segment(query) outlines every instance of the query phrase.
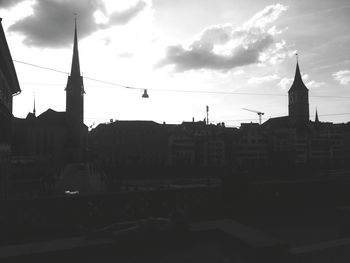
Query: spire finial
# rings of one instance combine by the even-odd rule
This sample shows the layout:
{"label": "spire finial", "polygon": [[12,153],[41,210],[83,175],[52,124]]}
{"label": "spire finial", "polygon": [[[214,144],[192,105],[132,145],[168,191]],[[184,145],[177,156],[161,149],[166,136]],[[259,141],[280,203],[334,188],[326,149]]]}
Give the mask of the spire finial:
{"label": "spire finial", "polygon": [[75,36],[73,37],[76,37],[77,33],[76,34],[77,28],[77,18],[78,14],[77,13],[73,13],[74,17],[75,32]]}
{"label": "spire finial", "polygon": [[295,81],[302,82],[302,79],[299,67],[298,61],[299,55],[297,51],[296,52],[295,54],[296,58],[296,70],[294,79],[294,83]]}
{"label": "spire finial", "polygon": [[74,15],[74,19],[75,31],[76,33],[77,23],[77,18],[78,14],[74,12],[73,15]]}

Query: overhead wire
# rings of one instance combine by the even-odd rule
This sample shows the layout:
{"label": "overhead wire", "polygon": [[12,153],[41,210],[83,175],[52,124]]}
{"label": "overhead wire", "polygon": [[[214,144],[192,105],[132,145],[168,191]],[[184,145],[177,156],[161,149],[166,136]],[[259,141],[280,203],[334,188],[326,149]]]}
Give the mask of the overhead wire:
{"label": "overhead wire", "polygon": [[[270,93],[242,92],[220,91],[198,90],[173,89],[166,89],[148,88],[146,89],[150,91],[165,92],[187,93],[204,94],[213,94],[232,95],[236,95],[259,96],[275,96],[285,97],[289,96],[284,94]],[[84,79],[119,87],[121,88],[137,90],[145,90],[146,88],[141,88],[120,84],[113,82],[102,80],[86,76],[83,76]],[[61,70],[54,69],[49,67],[39,65],[18,60],[13,59],[13,61],[19,63],[30,66],[59,73],[68,75],[70,74],[66,72]],[[309,97],[320,98],[331,98],[346,99],[350,99],[350,96],[346,96],[324,95],[312,95]],[[102,87],[105,88],[110,88],[108,87]],[[34,83],[30,85],[35,85]]]}

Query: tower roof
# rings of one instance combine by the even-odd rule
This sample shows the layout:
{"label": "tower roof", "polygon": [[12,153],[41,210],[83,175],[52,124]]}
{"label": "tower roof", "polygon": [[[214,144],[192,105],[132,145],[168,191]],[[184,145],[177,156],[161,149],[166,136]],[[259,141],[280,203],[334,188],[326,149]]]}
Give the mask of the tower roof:
{"label": "tower roof", "polygon": [[74,40],[73,53],[71,69],[71,76],[74,77],[80,77],[80,69],[79,56],[78,47],[77,32],[77,28],[76,17],[75,19],[75,23]]}
{"label": "tower roof", "polygon": [[319,123],[318,112],[317,113],[317,109],[316,107],[315,119],[315,123]]}
{"label": "tower roof", "polygon": [[289,91],[296,90],[308,90],[304,83],[303,82],[300,71],[298,61],[297,61],[295,74],[293,83]]}
{"label": "tower roof", "polygon": [[33,109],[33,115],[36,116],[36,105],[35,100],[35,96],[34,94],[34,98]]}

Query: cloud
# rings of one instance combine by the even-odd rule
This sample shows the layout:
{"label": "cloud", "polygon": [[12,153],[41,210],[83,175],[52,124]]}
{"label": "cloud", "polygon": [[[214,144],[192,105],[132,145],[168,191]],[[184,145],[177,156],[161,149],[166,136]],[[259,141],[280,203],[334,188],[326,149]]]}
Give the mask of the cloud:
{"label": "cloud", "polygon": [[238,70],[232,73],[235,75],[241,75],[245,73],[245,71],[241,69],[239,70]]}
{"label": "cloud", "polygon": [[126,24],[141,12],[147,5],[143,0],[139,0],[136,4],[122,11],[115,11],[109,14],[103,1],[101,0],[76,0],[72,1],[66,0],[50,0],[46,1],[36,1],[33,5],[33,14],[18,21],[9,27],[9,31],[22,33],[25,36],[24,43],[29,46],[46,47],[59,47],[68,46],[72,44],[73,18],[73,12],[78,13],[78,22],[79,38],[84,38],[101,29],[106,29],[116,25]]}
{"label": "cloud", "polygon": [[256,14],[249,20],[240,27],[235,28],[230,24],[217,25],[206,28],[187,46],[179,45],[173,45],[168,47],[166,51],[166,56],[158,62],[157,67],[161,67],[169,65],[173,65],[176,71],[196,70],[201,69],[228,70],[237,67],[261,62],[263,61],[268,62],[272,56],[277,56],[277,53],[282,53],[286,48],[285,42],[276,42],[275,35],[282,33],[277,30],[275,26],[267,27],[278,18],[288,7],[280,4],[268,6],[264,9]]}
{"label": "cloud", "polygon": [[333,78],[337,81],[342,85],[346,85],[350,83],[350,70],[342,70],[337,72],[336,72],[332,74]]}
{"label": "cloud", "polygon": [[126,24],[127,23],[135,17],[147,6],[146,2],[142,1],[138,1],[136,4],[128,9],[118,12],[118,11],[111,14],[109,19],[109,23],[105,24],[104,26],[108,27],[112,25]]}
{"label": "cloud", "polygon": [[325,82],[318,82],[314,80],[312,80],[310,81],[305,84],[307,86],[305,87],[312,88],[318,88],[325,85]]}
{"label": "cloud", "polygon": [[292,84],[293,82],[293,78],[282,78],[278,84],[278,86],[285,90],[285,89],[289,88]]}
{"label": "cloud", "polygon": [[278,75],[274,74],[275,75],[269,75],[261,77],[253,77],[248,80],[248,83],[251,84],[259,84],[272,81],[277,80],[281,79],[280,78]]}
{"label": "cloud", "polygon": [[0,0],[0,9],[3,8],[8,8],[13,6],[19,3],[25,1],[23,0]]}
{"label": "cloud", "polygon": [[[310,78],[308,74],[304,74],[303,73],[302,78],[305,84],[307,88],[318,88],[325,85],[325,82],[318,82],[314,80],[309,80]],[[283,89],[286,90],[284,89],[290,88],[293,82],[294,78],[282,78],[277,85]],[[307,82],[304,81],[309,81]]]}

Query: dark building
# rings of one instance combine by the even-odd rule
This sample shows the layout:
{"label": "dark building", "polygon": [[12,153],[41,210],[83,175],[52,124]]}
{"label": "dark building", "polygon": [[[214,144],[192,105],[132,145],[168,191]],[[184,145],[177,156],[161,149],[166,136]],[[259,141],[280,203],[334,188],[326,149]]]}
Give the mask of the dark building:
{"label": "dark building", "polygon": [[307,88],[303,82],[300,71],[299,66],[297,61],[295,76],[293,83],[291,87],[288,92],[289,104],[289,117],[291,122],[297,124],[307,124],[309,120],[309,109],[308,92]]}
{"label": "dark building", "polygon": [[174,166],[185,166],[208,167],[222,167],[227,165],[226,142],[227,129],[221,124],[217,125],[208,125],[205,121],[193,122],[185,122],[175,127],[169,137],[169,165]]}
{"label": "dark building", "polygon": [[[35,113],[35,104],[34,106],[33,113],[29,113],[25,119],[15,118],[13,124],[12,144],[13,144],[12,158],[13,168],[11,179],[9,185],[13,197],[20,198],[34,197],[53,194],[55,185],[65,176],[65,181],[76,174],[75,168],[80,166],[85,169],[77,169],[81,178],[87,179],[91,173],[86,172],[86,164],[79,164],[85,161],[85,156],[88,128],[83,122],[83,99],[84,91],[83,82],[80,72],[76,20],[75,22],[73,53],[71,72],[68,78],[66,89],[66,112],[59,112],[49,109],[38,116]],[[69,190],[69,184],[63,185]]]}
{"label": "dark building", "polygon": [[68,130],[66,116],[65,112],[57,112],[51,109],[49,109],[37,117],[30,112],[25,119],[15,118],[13,124],[13,154],[14,159],[26,159],[30,157],[35,160],[46,162],[56,163],[58,164],[65,160],[66,148],[66,141]]}
{"label": "dark building", "polygon": [[226,141],[229,133],[233,134],[232,129],[226,128],[222,125],[208,125],[204,122],[184,122],[178,125],[172,124],[161,124],[151,121],[116,121],[111,123],[101,124],[89,132],[89,155],[93,161],[106,176],[106,181],[107,189],[112,191],[117,190],[121,183],[131,179],[164,179],[195,178],[205,178],[213,175],[218,176],[222,173],[227,165],[228,153],[231,151],[225,146],[230,145]]}
{"label": "dark building", "polygon": [[231,161],[234,166],[240,168],[244,169],[248,169],[259,167],[266,167],[268,159],[267,148],[267,142],[263,132],[262,133],[263,128],[257,123],[242,123],[239,130],[235,131],[234,138],[231,145],[232,149]]}
{"label": "dark building", "polygon": [[95,160],[116,165],[120,167],[133,167],[140,166],[144,167],[157,166],[164,166],[167,164],[168,138],[169,130],[166,124],[158,124],[158,123],[151,121],[117,121],[107,124],[100,124],[89,133],[89,148],[94,155]]}
{"label": "dark building", "polygon": [[1,124],[0,133],[0,198],[6,198],[8,175],[9,177],[9,160],[11,152],[11,123],[13,118],[12,111],[12,96],[19,93],[21,91],[14,66],[9,48],[6,39],[4,31],[2,27],[1,21],[2,19],[0,17],[0,126]]}
{"label": "dark building", "polygon": [[270,129],[274,129],[283,127],[286,128],[294,128],[299,127],[297,128],[307,127],[309,123],[309,105],[308,90],[303,82],[300,71],[298,62],[297,61],[295,74],[293,83],[291,87],[288,92],[288,99],[289,103],[288,108],[289,108],[289,112],[288,116],[283,116],[270,119],[263,123],[263,127]]}
{"label": "dark building", "polygon": [[346,159],[349,158],[349,137],[348,133],[349,127],[349,123],[345,124],[335,124],[328,122],[320,122],[317,109],[314,122],[309,120],[308,90],[302,80],[298,63],[297,62],[295,75],[293,83],[288,93],[289,97],[289,116],[284,116],[270,119],[263,124],[263,132],[266,137],[268,144],[268,151],[270,164],[274,166],[280,166],[284,168],[290,166],[311,166],[320,168],[323,167],[334,167],[346,165]]}
{"label": "dark building", "polygon": [[14,131],[13,138],[14,150],[13,154],[15,159],[26,158],[29,156],[33,159],[46,162],[52,162],[57,164],[62,163],[69,163],[80,162],[84,160],[84,153],[86,148],[87,132],[87,127],[83,121],[83,103],[84,89],[82,76],[80,74],[76,20],[75,22],[73,53],[71,72],[68,78],[66,89],[66,112],[59,112],[49,109],[40,115],[35,117],[35,106],[32,114],[30,112],[25,119],[16,118],[13,127]]}

